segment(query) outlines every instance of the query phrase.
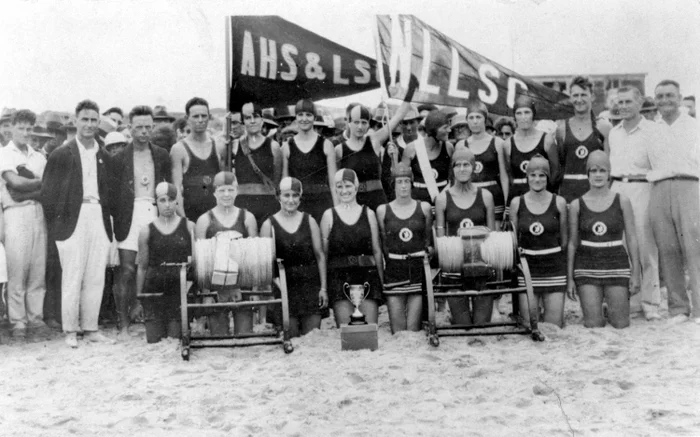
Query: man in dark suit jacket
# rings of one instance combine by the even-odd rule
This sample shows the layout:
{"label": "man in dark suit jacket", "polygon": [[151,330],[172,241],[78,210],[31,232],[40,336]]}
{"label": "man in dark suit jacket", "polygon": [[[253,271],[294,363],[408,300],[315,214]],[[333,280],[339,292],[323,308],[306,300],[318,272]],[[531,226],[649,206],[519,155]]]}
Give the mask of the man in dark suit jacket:
{"label": "man in dark suit jacket", "polygon": [[113,342],[98,332],[98,318],[104,284],[105,270],[112,231],[110,216],[112,206],[110,184],[111,164],[109,156],[101,149],[96,139],[100,116],[97,104],[89,100],[83,100],[76,106],[77,137],[55,150],[50,156],[45,170],[41,196],[48,228],[56,242],[62,269],[62,323],[68,346],[77,347],[77,331],[83,331],[85,340],[95,342]]}
{"label": "man in dark suit jacket", "polygon": [[149,106],[135,106],[129,114],[129,121],[131,126],[132,142],[114,157],[113,167],[114,213],[114,231],[118,244],[120,263],[116,300],[119,319],[119,340],[125,340],[129,338],[128,328],[130,320],[129,307],[137,308],[134,291],[134,282],[136,270],[135,264],[138,247],[138,237],[141,229],[151,223],[157,216],[157,209],[155,205],[155,187],[159,182],[172,182],[170,157],[167,151],[150,143],[151,133],[154,127],[153,112]]}

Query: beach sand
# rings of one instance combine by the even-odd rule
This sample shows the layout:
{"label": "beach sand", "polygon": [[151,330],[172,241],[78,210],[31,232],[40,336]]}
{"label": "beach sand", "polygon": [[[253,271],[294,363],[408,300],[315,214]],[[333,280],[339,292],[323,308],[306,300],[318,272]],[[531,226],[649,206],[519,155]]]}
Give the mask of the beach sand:
{"label": "beach sand", "polygon": [[[340,352],[340,334],[326,318],[324,328],[294,341],[295,352],[286,356],[280,346],[192,350],[191,362],[183,361],[175,339],[147,345],[143,326],[137,326],[138,335],[128,342],[110,345],[80,343],[78,350],[69,349],[57,333],[49,342],[10,343],[4,330],[0,351],[0,436],[347,436],[700,436],[700,326],[690,322],[679,325],[635,319],[629,329],[584,329],[577,303],[567,302],[566,329],[540,324],[547,341],[537,344],[525,336],[442,338],[438,349],[429,345],[424,332],[391,335],[385,310],[380,316],[379,351]],[[116,338],[113,328],[105,333]]]}

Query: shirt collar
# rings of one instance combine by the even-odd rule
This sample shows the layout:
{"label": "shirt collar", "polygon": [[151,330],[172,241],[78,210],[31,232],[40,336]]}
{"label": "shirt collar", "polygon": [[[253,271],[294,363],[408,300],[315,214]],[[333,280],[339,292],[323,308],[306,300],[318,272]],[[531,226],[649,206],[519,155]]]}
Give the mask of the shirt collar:
{"label": "shirt collar", "polygon": [[638,130],[645,130],[649,128],[651,122],[652,126],[654,122],[652,122],[643,117],[642,118],[638,124],[632,129],[628,132],[624,129],[623,122],[622,120],[618,125],[617,125],[612,128],[614,130],[621,130],[625,132],[627,134],[631,134],[637,131]]}
{"label": "shirt collar", "polygon": [[81,154],[96,154],[99,147],[98,143],[93,138],[94,144],[94,145],[92,149],[87,149],[76,136],[75,139],[78,146],[78,148]]}
{"label": "shirt collar", "polygon": [[[18,153],[23,153],[11,139],[10,142],[5,147]],[[38,153],[38,152],[34,150],[31,146],[31,145],[27,144],[26,146],[28,151],[26,156],[29,158]]]}

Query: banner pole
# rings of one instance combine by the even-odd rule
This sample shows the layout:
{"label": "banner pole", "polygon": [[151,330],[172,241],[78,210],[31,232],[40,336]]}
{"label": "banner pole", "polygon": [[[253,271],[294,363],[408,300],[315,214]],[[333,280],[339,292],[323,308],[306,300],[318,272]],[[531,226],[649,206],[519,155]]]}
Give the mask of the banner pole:
{"label": "banner pole", "polygon": [[230,129],[231,121],[231,106],[230,102],[231,90],[231,31],[230,27],[231,25],[231,18],[228,16],[225,17],[225,46],[226,54],[225,52],[226,70],[226,101],[227,113],[225,119],[226,124],[225,128],[226,138],[226,157],[225,168],[227,171],[231,171],[232,163],[232,142]]}

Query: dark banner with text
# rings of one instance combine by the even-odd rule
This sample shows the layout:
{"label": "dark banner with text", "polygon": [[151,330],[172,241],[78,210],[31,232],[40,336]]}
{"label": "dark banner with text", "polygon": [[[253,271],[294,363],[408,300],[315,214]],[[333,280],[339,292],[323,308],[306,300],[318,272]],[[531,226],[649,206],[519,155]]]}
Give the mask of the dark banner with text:
{"label": "dark banner with text", "polygon": [[228,110],[237,112],[244,103],[256,102],[264,106],[290,105],[303,98],[317,100],[344,96],[378,88],[380,84],[376,76],[376,61],[369,58],[276,16],[232,16],[227,18],[227,48]]}
{"label": "dark banner with text", "polygon": [[468,99],[479,99],[487,104],[491,113],[512,116],[513,103],[518,95],[528,95],[536,101],[537,119],[560,119],[569,117],[574,114],[566,95],[539,84],[504,67],[467,48],[411,15],[377,15],[377,60],[381,68],[389,70],[380,72],[387,82],[383,84],[391,97],[402,99],[409,82],[409,72],[419,79],[419,88],[412,101],[459,107],[464,107]]}

